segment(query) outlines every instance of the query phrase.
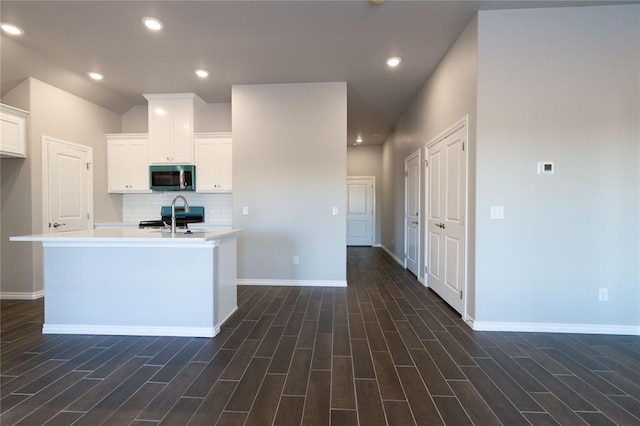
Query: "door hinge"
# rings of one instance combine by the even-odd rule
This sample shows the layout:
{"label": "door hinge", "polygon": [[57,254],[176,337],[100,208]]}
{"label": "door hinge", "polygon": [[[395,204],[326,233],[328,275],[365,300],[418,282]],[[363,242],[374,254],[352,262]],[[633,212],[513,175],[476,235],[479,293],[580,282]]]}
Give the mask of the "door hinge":
{"label": "door hinge", "polygon": [[461,289],[460,294],[460,298],[462,301],[463,297],[463,292]]}
{"label": "door hinge", "polygon": [[87,215],[87,219],[90,219],[90,213],[87,213],[86,217]]}
{"label": "door hinge", "polygon": [[428,267],[426,266],[424,266],[424,274],[426,275],[428,272]]}
{"label": "door hinge", "polygon": [[463,141],[462,146],[462,151],[465,151],[465,144]]}
{"label": "door hinge", "polygon": [[88,162],[86,164],[86,169],[89,170],[90,170],[91,164],[92,163]]}
{"label": "door hinge", "polygon": [[427,159],[425,159],[423,160],[423,161],[426,167],[427,165],[428,167],[429,163]]}

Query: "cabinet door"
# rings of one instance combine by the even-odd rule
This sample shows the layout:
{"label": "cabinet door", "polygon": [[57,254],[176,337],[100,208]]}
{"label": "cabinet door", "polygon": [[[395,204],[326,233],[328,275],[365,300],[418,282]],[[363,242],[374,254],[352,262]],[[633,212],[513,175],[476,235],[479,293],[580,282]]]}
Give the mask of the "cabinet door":
{"label": "cabinet door", "polygon": [[150,192],[149,187],[149,152],[148,137],[144,136],[109,135],[107,142],[107,154],[108,192],[113,193],[126,193],[130,192],[139,193]]}
{"label": "cabinet door", "polygon": [[218,156],[219,146],[216,140],[212,138],[198,138],[196,141],[196,150],[197,154],[196,161],[196,192],[213,192],[217,191],[218,179]]}
{"label": "cabinet door", "polygon": [[178,164],[193,164],[193,136],[192,117],[193,115],[192,100],[186,100],[180,99],[173,101],[173,106],[172,110],[173,116],[173,152],[171,162]]}
{"label": "cabinet door", "polygon": [[0,117],[0,157],[11,157],[26,158],[26,145],[25,141],[26,137],[25,132],[25,117],[12,114],[8,107],[3,105]]}
{"label": "cabinet door", "polygon": [[145,192],[149,191],[149,148],[147,139],[142,140],[136,140],[131,142],[130,149],[131,167],[129,172],[130,182],[130,190],[138,192]]}
{"label": "cabinet door", "polygon": [[232,165],[232,138],[224,134],[222,135],[216,135],[200,136],[196,137],[196,178],[197,192],[230,192],[232,189],[231,183]]}
{"label": "cabinet door", "polygon": [[218,171],[219,169],[218,190],[228,192],[232,191],[232,143],[231,138],[224,138],[219,141],[219,164]]}
{"label": "cabinet door", "polygon": [[173,125],[173,101],[158,99],[149,102],[149,137],[152,142],[150,151],[151,153],[150,159],[152,164],[158,164],[175,163],[174,159],[173,142],[174,136]]}
{"label": "cabinet door", "polygon": [[122,139],[117,141],[108,141],[107,153],[108,157],[108,192],[126,192],[128,189],[128,171],[130,164],[130,148],[128,143]]}

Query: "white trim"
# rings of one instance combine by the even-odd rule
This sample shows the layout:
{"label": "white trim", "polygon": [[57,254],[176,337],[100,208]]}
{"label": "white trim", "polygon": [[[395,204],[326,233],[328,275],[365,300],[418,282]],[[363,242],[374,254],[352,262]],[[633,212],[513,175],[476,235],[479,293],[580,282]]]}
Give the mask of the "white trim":
{"label": "white trim", "polygon": [[127,326],[105,325],[85,325],[63,324],[48,324],[44,323],[42,331],[43,334],[80,334],[103,335],[121,335],[144,336],[201,337],[215,337],[220,331],[220,326],[210,327],[182,327],[148,326]]}
{"label": "white trim", "polygon": [[381,245],[381,248],[394,260],[402,267],[404,268],[405,267],[403,261],[399,258],[391,251],[388,248],[383,245]]}
{"label": "white trim", "polygon": [[45,294],[44,290],[33,292],[0,292],[0,299],[5,300],[34,300],[42,298]]}
{"label": "white trim", "polygon": [[228,315],[217,324],[215,326],[216,331],[217,329],[216,335],[219,331],[221,326],[234,314],[235,314],[238,309],[238,306],[236,306]]}
{"label": "white trim", "polygon": [[347,280],[309,280],[265,279],[237,279],[237,285],[273,286],[296,286],[319,287],[347,287]]}
{"label": "white trim", "polygon": [[[372,195],[373,199],[371,228],[370,230],[371,234],[372,247],[375,247],[377,222],[376,224],[376,176],[353,176],[349,175],[351,176],[347,176],[347,185],[349,184],[349,180],[370,180],[372,185]],[[347,208],[347,212],[346,217],[348,214],[348,205]]]}
{"label": "white trim", "polygon": [[376,247],[380,248],[383,247],[382,244],[378,243],[374,244],[373,243],[372,247]]}
{"label": "white trim", "polygon": [[624,335],[640,335],[640,325],[636,326],[596,324],[574,324],[552,323],[536,323],[514,322],[481,322],[470,320],[468,322],[475,331],[495,331],[518,332],[534,332],[557,333],[599,334]]}

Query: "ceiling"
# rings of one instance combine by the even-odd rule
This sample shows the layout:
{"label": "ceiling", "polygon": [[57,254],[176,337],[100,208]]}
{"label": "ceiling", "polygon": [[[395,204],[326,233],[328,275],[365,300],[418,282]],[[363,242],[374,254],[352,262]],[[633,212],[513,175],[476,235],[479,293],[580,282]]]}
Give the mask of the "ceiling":
{"label": "ceiling", "polygon": [[[256,84],[330,82],[348,82],[348,143],[352,145],[360,134],[364,144],[380,144],[463,29],[478,10],[594,4],[610,2],[482,1],[387,1],[378,5],[368,0],[340,1],[50,1],[39,2],[3,0],[0,4],[0,19],[20,26],[26,33],[18,37],[2,36],[0,73],[3,94],[28,76],[40,79],[121,114],[133,106],[146,103],[141,93],[195,92],[208,103],[231,103],[231,85],[236,84]],[[147,15],[157,18],[165,25],[161,32],[153,33],[144,28],[140,20]],[[384,61],[391,56],[401,56],[400,67],[389,69]],[[206,68],[211,74],[205,81],[195,76],[194,69]],[[86,77],[89,70],[104,74],[103,81],[95,82]]]}

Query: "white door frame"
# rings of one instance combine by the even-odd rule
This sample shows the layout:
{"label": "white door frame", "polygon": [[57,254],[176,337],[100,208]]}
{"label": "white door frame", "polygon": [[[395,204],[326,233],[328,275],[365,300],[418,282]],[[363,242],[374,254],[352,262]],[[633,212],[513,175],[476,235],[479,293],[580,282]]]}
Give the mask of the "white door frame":
{"label": "white door frame", "polygon": [[[404,249],[403,264],[405,269],[407,269],[408,239],[407,231],[408,197],[408,162],[412,159],[417,156],[418,160],[418,169],[419,173],[422,173],[420,165],[422,161],[421,153],[421,149],[418,149],[405,158],[404,163],[404,171],[405,175],[404,182],[404,216],[403,220],[404,226]],[[420,175],[418,178],[418,198],[417,202],[418,210],[418,221],[417,256],[417,265],[418,272],[417,276],[418,281],[424,284],[424,279],[420,274],[422,262],[421,252],[422,230],[422,222],[421,183]]]}
{"label": "white door frame", "polygon": [[93,162],[93,148],[88,146],[70,142],[44,135],[41,136],[42,157],[42,224],[42,232],[45,233],[49,231],[49,216],[50,212],[49,205],[49,144],[55,144],[64,145],[86,153],[89,167],[88,169],[87,196],[89,219],[88,225],[89,229],[93,229],[94,225],[94,215]]}
{"label": "white door frame", "polygon": [[372,184],[373,189],[372,190],[372,197],[373,199],[372,208],[371,232],[372,238],[372,247],[376,246],[376,195],[376,181],[375,176],[358,176],[349,175],[347,178],[347,184],[351,180],[370,180]]}
{"label": "white door frame", "polygon": [[[464,240],[464,247],[463,262],[464,260],[463,290],[462,311],[461,316],[463,320],[468,321],[467,313],[468,273],[468,248],[469,244],[468,229],[469,205],[468,201],[469,197],[468,150],[468,148],[463,150],[464,156],[465,191],[464,195],[465,199],[464,226],[463,236]],[[468,135],[469,131],[468,120],[470,118],[466,115],[424,145],[427,159],[428,157],[428,149],[454,132],[464,127],[465,135],[465,139],[468,145]],[[426,217],[430,217],[429,194],[429,185],[428,178],[429,174],[425,172],[425,197]],[[424,259],[425,264],[428,264],[429,248],[427,243],[426,245]],[[425,171],[429,167],[428,162],[426,162]],[[425,273],[425,286],[428,286]],[[422,237],[426,238],[426,234]]]}

